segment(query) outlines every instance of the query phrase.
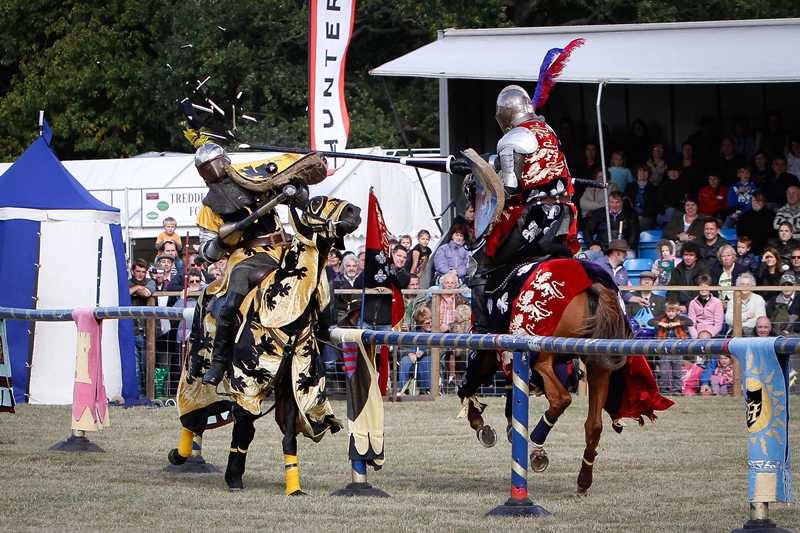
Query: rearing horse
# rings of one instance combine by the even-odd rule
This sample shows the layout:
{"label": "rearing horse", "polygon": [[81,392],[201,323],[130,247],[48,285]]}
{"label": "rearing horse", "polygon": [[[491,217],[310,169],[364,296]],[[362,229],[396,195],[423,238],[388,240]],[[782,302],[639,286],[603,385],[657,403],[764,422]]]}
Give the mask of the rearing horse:
{"label": "rearing horse", "polygon": [[[327,430],[338,431],[343,424],[335,418],[325,394],[325,372],[315,334],[327,335],[327,327],[319,322],[330,298],[324,263],[330,248],[358,227],[361,221],[359,208],[345,201],[324,197],[311,198],[301,215],[290,209],[294,236],[288,249],[275,246],[272,250],[281,267],[271,272],[248,293],[239,308],[234,349],[226,379],[217,387],[202,383],[202,377],[209,367],[215,329],[215,295],[224,288],[225,277],[207,287],[198,304],[178,392],[178,406],[183,428],[179,446],[168,453],[171,464],[183,464],[191,453],[192,437],[203,433],[208,416],[230,410],[234,420],[231,445],[225,476],[229,489],[242,490],[247,452],[255,434],[254,421],[274,409],[276,421],[284,435],[282,442],[285,462],[286,493],[292,495],[302,494],[297,461],[297,433],[319,442]],[[275,404],[270,407],[266,399],[275,392]]]}
{"label": "rearing horse", "polygon": [[[593,263],[571,259],[553,259],[539,263],[528,263],[517,267],[486,291],[491,293],[488,302],[493,331],[512,334],[604,339],[625,339],[633,336],[615,283],[605,270]],[[584,494],[592,484],[593,466],[603,427],[602,410],[606,409],[614,421],[614,429],[621,432],[620,418],[631,417],[643,424],[643,416],[655,420],[654,410],[664,410],[673,403],[659,395],[657,385],[643,356],[580,356],[585,363],[589,394],[589,409],[584,428],[586,445],[578,480],[578,494]],[[546,396],[549,407],[531,433],[531,470],[543,472],[549,463],[544,444],[551,429],[572,401],[569,386],[568,364],[576,356],[541,351],[531,357],[531,384]],[[460,416],[466,416],[484,447],[496,444],[496,432],[483,422],[482,413],[485,406],[474,396],[466,397]],[[476,384],[495,371],[498,361],[491,357],[474,358],[470,363],[465,384],[466,390],[477,390]],[[511,353],[498,354],[505,374],[511,376]],[[507,397],[506,413],[510,429],[511,415],[510,393]]]}

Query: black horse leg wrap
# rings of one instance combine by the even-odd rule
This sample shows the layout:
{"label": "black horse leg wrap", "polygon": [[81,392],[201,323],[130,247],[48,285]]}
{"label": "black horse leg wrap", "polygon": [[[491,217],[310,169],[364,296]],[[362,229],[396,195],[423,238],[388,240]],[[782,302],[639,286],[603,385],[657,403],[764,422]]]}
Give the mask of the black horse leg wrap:
{"label": "black horse leg wrap", "polygon": [[532,444],[543,446],[550,431],[559,418],[551,418],[546,411],[532,432],[530,436]]}

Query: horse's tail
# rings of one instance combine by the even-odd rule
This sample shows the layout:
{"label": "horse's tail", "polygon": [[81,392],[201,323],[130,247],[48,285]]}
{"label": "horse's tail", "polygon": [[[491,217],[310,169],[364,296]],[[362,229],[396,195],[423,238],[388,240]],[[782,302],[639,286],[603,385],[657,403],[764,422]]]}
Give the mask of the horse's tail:
{"label": "horse's tail", "polygon": [[[607,288],[599,283],[594,283],[587,291],[589,298],[589,312],[590,318],[588,323],[591,333],[591,338],[598,339],[626,339],[631,338],[631,329],[621,305],[617,292]],[[622,368],[627,360],[627,355],[602,355],[595,356],[600,366],[612,371]]]}

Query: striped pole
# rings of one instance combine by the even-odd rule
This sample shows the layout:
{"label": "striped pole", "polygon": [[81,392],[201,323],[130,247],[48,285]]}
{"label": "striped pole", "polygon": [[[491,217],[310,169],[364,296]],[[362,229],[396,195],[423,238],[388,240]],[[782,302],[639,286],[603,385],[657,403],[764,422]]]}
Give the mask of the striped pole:
{"label": "striped pole", "polygon": [[536,505],[529,499],[527,488],[528,456],[528,423],[530,356],[529,352],[515,351],[513,357],[512,426],[513,430],[512,445],[511,495],[504,504],[496,507],[489,511],[485,516],[551,516],[550,512],[540,506]]}

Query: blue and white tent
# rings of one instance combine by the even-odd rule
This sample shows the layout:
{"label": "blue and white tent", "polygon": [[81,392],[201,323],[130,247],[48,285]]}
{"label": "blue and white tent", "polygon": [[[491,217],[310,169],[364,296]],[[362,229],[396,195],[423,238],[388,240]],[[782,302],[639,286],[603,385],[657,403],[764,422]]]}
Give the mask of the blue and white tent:
{"label": "blue and white tent", "polygon": [[[65,168],[50,148],[44,137],[39,137],[0,178],[0,306],[33,309],[66,309],[95,306],[99,295],[99,306],[130,305],[128,279],[119,210],[94,199]],[[39,322],[7,321],[7,330],[15,397],[16,401],[40,404],[71,404],[76,360],[77,330],[74,322]],[[132,321],[106,320],[103,324],[103,365],[105,384],[109,397],[138,398]],[[101,275],[98,282],[98,246],[102,237]]]}

